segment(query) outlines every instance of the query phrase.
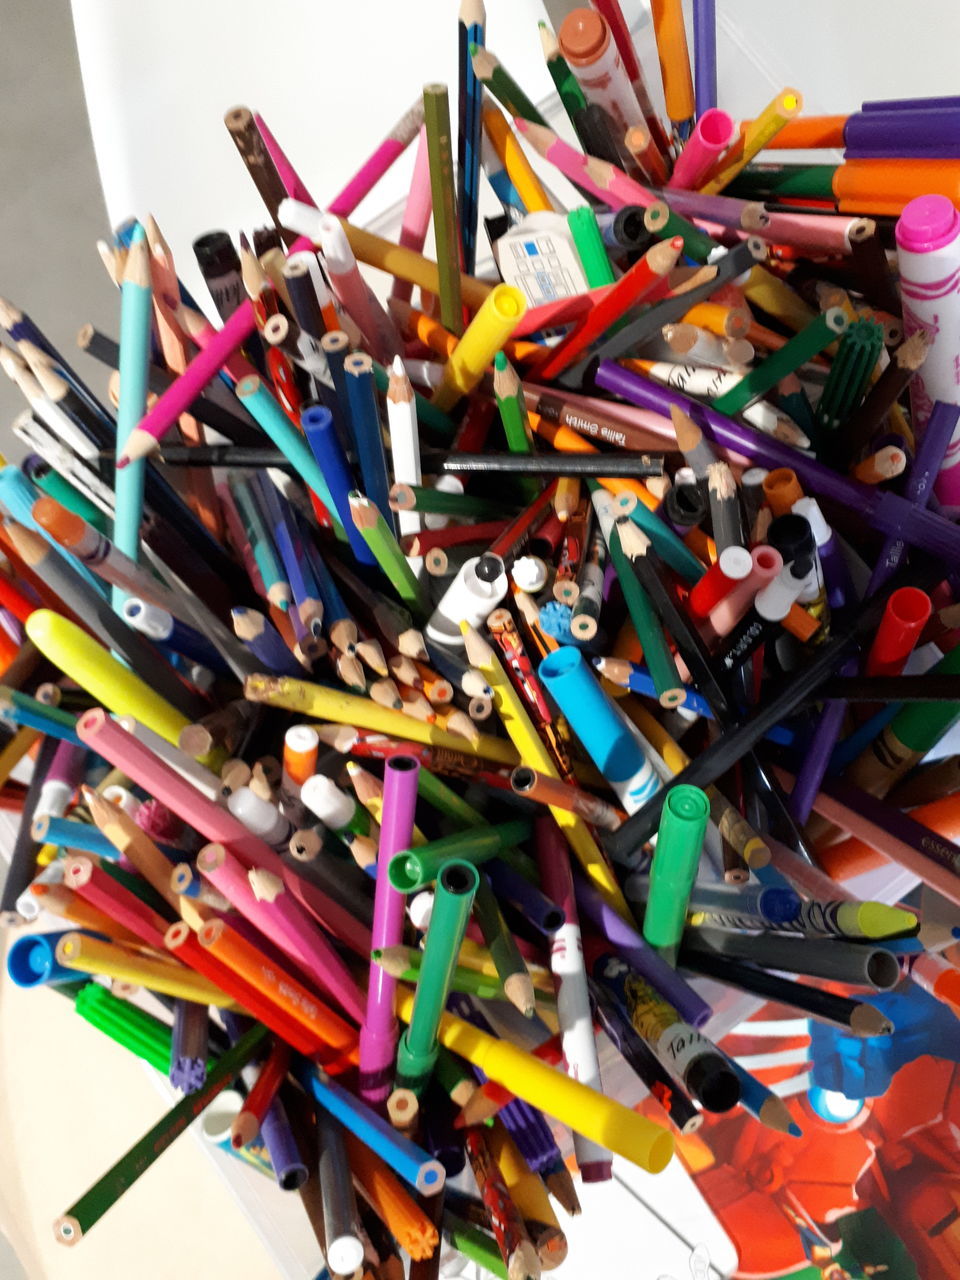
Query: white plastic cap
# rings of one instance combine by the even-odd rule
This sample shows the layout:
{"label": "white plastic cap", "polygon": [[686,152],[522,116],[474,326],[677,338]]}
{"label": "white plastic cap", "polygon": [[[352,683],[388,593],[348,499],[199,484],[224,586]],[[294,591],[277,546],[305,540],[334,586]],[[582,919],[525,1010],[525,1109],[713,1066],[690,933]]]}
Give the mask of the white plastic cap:
{"label": "white plastic cap", "polygon": [[795,578],[791,571],[792,566],[786,565],[774,581],[758,592],[754,602],[754,606],[758,614],[767,621],[779,621],[785,618],[800,595],[806,580]]}
{"label": "white plastic cap", "polygon": [[532,593],[540,592],[546,584],[548,572],[545,562],[539,557],[533,556],[521,556],[514,563],[511,569],[511,576],[514,583],[519,589]]}
{"label": "white plastic cap", "polygon": [[729,546],[720,553],[718,561],[720,569],[727,578],[737,581],[745,579],[753,570],[753,560],[751,554],[744,546]]}
{"label": "white plastic cap", "polygon": [[349,823],[355,812],[356,806],[353,800],[334,783],[332,779],[324,775],[317,774],[307,779],[301,789],[300,797],[302,802],[330,828],[341,829]]}
{"label": "white plastic cap", "polygon": [[154,640],[162,642],[168,638],[172,629],[172,617],[169,612],[137,597],[129,597],[124,602],[122,608],[122,616],[136,630]]}
{"label": "white plastic cap", "polygon": [[826,544],[833,535],[833,531],[827,522],[815,498],[805,496],[794,503],[791,509],[793,513],[801,516],[807,520],[813,533],[816,545],[818,548]]}
{"label": "white plastic cap", "polygon": [[257,794],[248,787],[240,787],[227,797],[227,809],[254,834],[262,838],[265,842],[270,843],[285,837],[289,829],[289,823],[274,805]]}

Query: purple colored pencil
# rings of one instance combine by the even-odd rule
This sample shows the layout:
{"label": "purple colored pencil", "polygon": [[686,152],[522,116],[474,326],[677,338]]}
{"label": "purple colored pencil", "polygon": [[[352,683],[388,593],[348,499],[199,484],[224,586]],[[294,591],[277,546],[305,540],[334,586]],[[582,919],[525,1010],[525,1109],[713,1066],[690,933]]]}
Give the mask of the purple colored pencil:
{"label": "purple colored pencil", "polygon": [[285,1108],[280,1098],[276,1096],[265,1113],[261,1125],[261,1132],[278,1185],[284,1190],[298,1190],[308,1178],[308,1170],[303,1160]]}
{"label": "purple colored pencil", "polygon": [[57,782],[69,787],[73,791],[83,779],[83,769],[86,756],[86,749],[68,741],[60,741],[55,749],[51,763],[45,778],[45,782]]}
{"label": "purple colored pencil", "polygon": [[270,619],[254,610],[239,606],[231,610],[235,628],[244,645],[262,666],[262,670],[275,674],[303,678],[304,670],[288,648]]}
{"label": "purple colored pencil", "polygon": [[676,212],[688,218],[699,218],[737,231],[742,228],[741,220],[745,210],[755,207],[755,203],[736,197],[704,194],[679,188],[666,188],[659,192],[660,197]]}
{"label": "purple colored pencil", "polygon": [[683,1020],[696,1027],[702,1027],[713,1014],[710,1006],[665,960],[646,943],[641,934],[621,917],[583,876],[576,875],[575,882],[577,904],[599,932],[620,955],[677,1010]]}
{"label": "purple colored pencil", "polygon": [[907,542],[924,550],[933,556],[952,561],[960,560],[960,528],[939,515],[916,505],[905,497],[848,479],[792,447],[737,423],[724,415],[669,388],[656,384],[626,370],[609,360],[603,360],[594,374],[596,385],[638,407],[669,416],[671,407],[676,406],[687,412],[713,443],[771,469],[781,467],[792,469],[804,487],[840,504],[863,518],[866,523],[884,534],[902,536]]}
{"label": "purple colored pencil", "polygon": [[695,66],[694,71],[694,85],[696,112],[698,119],[706,110],[717,107],[716,0],[693,0],[693,34]]}
{"label": "purple colored pencil", "polygon": [[552,1168],[561,1154],[549,1126],[540,1111],[518,1097],[499,1110],[498,1117],[503,1123],[532,1171],[539,1174]]}
{"label": "purple colored pencil", "polygon": [[[383,1105],[391,1092],[398,1034],[398,1026],[394,1010],[396,982],[381,966],[371,963],[365,1018],[360,1033],[359,1095],[371,1106]],[[419,762],[411,756],[395,756],[385,762],[383,806],[378,857],[378,862],[383,868],[395,854],[410,847],[412,840],[419,770]],[[374,950],[399,945],[403,938],[405,897],[392,887],[386,873],[376,876],[371,944]]]}
{"label": "purple colored pencil", "polygon": [[492,859],[484,868],[497,897],[509,903],[521,912],[527,922],[549,939],[565,924],[566,916],[562,907],[512,867],[500,859]]}

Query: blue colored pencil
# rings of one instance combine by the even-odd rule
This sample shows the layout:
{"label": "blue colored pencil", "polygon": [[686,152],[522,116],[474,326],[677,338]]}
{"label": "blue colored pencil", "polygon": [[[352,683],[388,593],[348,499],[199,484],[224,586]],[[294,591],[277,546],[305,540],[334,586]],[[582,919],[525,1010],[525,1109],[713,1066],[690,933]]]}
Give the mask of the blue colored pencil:
{"label": "blue colored pencil", "polygon": [[740,1085],[740,1095],[739,1104],[746,1112],[768,1128],[795,1137],[802,1137],[802,1131],[794,1121],[785,1103],[771,1090],[747,1071],[728,1055],[722,1054],[729,1067],[738,1078]]}
{"label": "blue colored pencil", "polygon": [[[152,293],[149,249],[143,227],[138,222],[132,232],[121,287],[121,308],[119,365],[120,385],[116,440],[116,458],[120,457],[130,435],[146,412],[152,314]],[[115,472],[115,508],[113,540],[118,549],[135,561],[139,561],[140,527],[142,521],[146,462],[142,458]],[[121,610],[127,594],[123,589],[115,586],[112,591],[112,603],[116,612]]]}
{"label": "blue colored pencil", "polygon": [[317,1103],[389,1165],[398,1176],[425,1196],[434,1196],[442,1190],[445,1180],[445,1172],[440,1162],[431,1158],[428,1153],[405,1137],[388,1122],[341,1086],[301,1058],[294,1065],[294,1072],[307,1092],[313,1096]]}
{"label": "blue colored pencil", "polygon": [[357,487],[356,480],[349,466],[336,430],[331,411],[323,406],[313,405],[303,411],[301,420],[306,438],[312,452],[328,481],[338,513],[346,531],[349,544],[358,562],[372,566],[377,562],[353,522],[349,507],[348,494]]}
{"label": "blue colored pencil", "polygon": [[370,357],[362,353],[353,353],[344,362],[348,402],[350,410],[350,425],[359,461],[364,493],[382,514],[390,530],[396,535],[395,518],[389,503],[390,488],[377,394]]}
{"label": "blue colored pencil", "polygon": [[469,45],[484,46],[486,17],[483,0],[462,0],[459,15],[458,33],[459,45],[459,102],[457,198],[464,272],[472,274],[475,268],[478,221],[483,86],[474,72]]}

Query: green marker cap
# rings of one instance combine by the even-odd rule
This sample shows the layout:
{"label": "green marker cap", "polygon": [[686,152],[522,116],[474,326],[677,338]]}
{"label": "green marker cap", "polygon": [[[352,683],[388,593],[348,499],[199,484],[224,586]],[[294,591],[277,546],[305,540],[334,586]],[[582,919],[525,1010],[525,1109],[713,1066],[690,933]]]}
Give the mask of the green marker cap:
{"label": "green marker cap", "polygon": [[643,936],[650,945],[660,949],[672,950],[678,946],[682,935],[691,891],[695,880],[710,810],[709,799],[700,788],[682,784],[669,789],[665,801],[650,876],[650,885],[643,925]]}

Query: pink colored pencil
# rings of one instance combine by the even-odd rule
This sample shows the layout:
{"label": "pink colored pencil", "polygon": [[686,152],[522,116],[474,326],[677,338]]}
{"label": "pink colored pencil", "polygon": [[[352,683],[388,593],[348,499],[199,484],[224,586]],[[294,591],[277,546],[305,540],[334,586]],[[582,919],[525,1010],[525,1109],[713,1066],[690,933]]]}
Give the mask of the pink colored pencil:
{"label": "pink colored pencil", "polygon": [[135,935],[146,945],[164,952],[164,935],[169,922],[153,910],[99,867],[90,856],[76,854],[66,856],[64,868],[64,884],[91,905],[100,910]]}
{"label": "pink colored pencil", "polygon": [[255,112],[252,117],[287,195],[302,202],[316,206],[315,202],[286,155],[278,143],[261,115]]}
{"label": "pink colored pencil", "polygon": [[251,875],[258,878],[257,887],[262,896],[255,892],[252,880],[243,864],[220,844],[208,844],[198,855],[197,866],[202,875],[231,903],[234,908],[300,966],[303,972],[359,1022],[363,1019],[364,1000],[349,970],[333,947],[287,890],[282,880],[268,872],[254,870]]}
{"label": "pink colored pencil", "polygon": [[[169,386],[130,434],[117,464],[121,467],[146,456],[156,449],[158,443],[230,358],[254,331],[256,326],[252,303],[247,298],[239,305],[220,330],[211,330],[211,337],[177,379]],[[312,242],[300,237],[291,248],[291,252],[312,249]]]}
{"label": "pink colored pencil", "polygon": [[223,844],[246,865],[263,867],[282,877],[283,865],[278,856],[266,843],[247,829],[224,807],[208,799],[124,729],[101,708],[93,708],[81,716],[77,723],[78,736],[112,764],[119,768],[153,796],[165,804],[209,840]]}
{"label": "pink colored pencil", "polygon": [[340,217],[349,217],[375,185],[388,171],[417,135],[423,123],[423,108],[422,97],[418,97],[417,101],[404,114],[344,188],[328,205],[328,211]]}
{"label": "pink colored pencil", "polygon": [[255,330],[255,320],[252,304],[247,300],[240,305],[206,346],[200,350],[181,375],[161,395],[130,435],[119,463],[134,461],[147,455],[173,426],[223,366],[225,362]]}
{"label": "pink colored pencil", "polygon": [[514,125],[537,152],[549,161],[574,184],[616,210],[632,204],[647,207],[657,202],[660,197],[633,180],[609,162],[590,156],[586,156],[560,138],[548,128],[515,116]]}
{"label": "pink colored pencil", "polygon": [[[432,217],[432,191],[430,183],[429,160],[425,126],[420,127],[416,157],[399,237],[399,245],[421,252],[423,248]],[[409,302],[412,295],[413,283],[396,277],[392,290],[393,297]]]}
{"label": "pink colored pencil", "polygon": [[331,286],[338,300],[360,330],[371,353],[380,363],[388,367],[403,349],[402,339],[394,323],[362,276],[347,237],[339,220],[330,213],[321,217],[318,227],[318,239]]}
{"label": "pink colored pencil", "polygon": [[324,929],[341,943],[367,962],[372,948],[370,930],[339,903],[309,882],[300,878],[294,870],[285,868],[285,880],[287,887],[301,905]]}
{"label": "pink colored pencil", "polygon": [[738,133],[737,125],[729,114],[717,108],[710,108],[700,116],[690,137],[685,145],[666,185],[671,188],[697,189],[723,152],[728,149]]}
{"label": "pink colored pencil", "polygon": [[[384,793],[374,905],[372,949],[381,949],[402,943],[406,898],[390,884],[386,871],[388,859],[411,845],[420,763],[411,756],[394,756],[386,762],[384,772]],[[372,1107],[383,1104],[391,1092],[398,1031],[394,1008],[396,981],[379,965],[371,963],[365,1018],[361,1025],[359,1093]]]}
{"label": "pink colored pencil", "polygon": [[765,210],[761,216],[758,209],[754,218],[748,211],[744,219],[744,230],[769,242],[789,245],[795,248],[817,250],[821,252],[848,255],[852,252],[852,243],[866,239],[874,233],[876,225],[872,219],[859,217],[799,214]]}

